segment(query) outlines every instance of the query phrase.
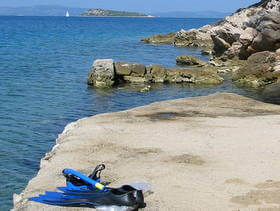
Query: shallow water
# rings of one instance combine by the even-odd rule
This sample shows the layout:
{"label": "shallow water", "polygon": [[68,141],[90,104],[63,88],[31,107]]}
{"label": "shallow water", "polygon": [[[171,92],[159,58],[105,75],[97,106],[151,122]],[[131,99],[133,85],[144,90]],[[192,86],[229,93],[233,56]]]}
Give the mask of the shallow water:
{"label": "shallow water", "polygon": [[21,192],[31,178],[35,176],[39,168],[40,160],[46,152],[50,151],[58,134],[61,133],[66,124],[84,117],[100,113],[118,111],[151,103],[156,101],[204,95],[217,92],[234,92],[248,96],[261,97],[257,90],[246,90],[235,87],[229,81],[215,88],[198,88],[185,85],[155,85],[150,92],[142,93],[136,88],[125,88],[121,87],[108,90],[96,90],[88,87],[86,83],[88,71],[94,59],[103,58],[112,58],[119,61],[132,61],[147,64],[159,64],[167,66],[175,66],[175,59],[177,55],[188,54],[200,56],[200,51],[173,47],[166,45],[150,45],[141,43],[139,39],[156,33],[166,33],[172,31],[177,31],[183,28],[187,29],[194,28],[216,21],[215,19],[183,19],[149,18],[75,18],[53,17],[0,17],[0,143],[1,147],[0,154],[0,171],[2,184],[0,191],[0,210],[8,210],[12,205],[12,194]]}

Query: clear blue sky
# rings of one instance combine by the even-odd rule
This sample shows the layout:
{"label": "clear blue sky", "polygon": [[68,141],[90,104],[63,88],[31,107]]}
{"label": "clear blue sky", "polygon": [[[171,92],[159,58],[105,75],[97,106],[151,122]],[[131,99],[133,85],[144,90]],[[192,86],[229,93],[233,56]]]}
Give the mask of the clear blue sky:
{"label": "clear blue sky", "polygon": [[211,10],[225,12],[232,12],[239,8],[243,7],[247,7],[248,5],[261,1],[259,0],[0,0],[0,6],[21,6],[44,5],[59,5],[72,7],[93,8],[115,9],[117,10],[140,11],[146,12],[179,11],[198,11]]}

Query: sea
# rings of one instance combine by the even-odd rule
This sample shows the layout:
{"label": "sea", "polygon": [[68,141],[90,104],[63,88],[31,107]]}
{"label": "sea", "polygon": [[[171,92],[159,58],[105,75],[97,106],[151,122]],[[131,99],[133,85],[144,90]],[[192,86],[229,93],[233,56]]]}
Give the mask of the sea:
{"label": "sea", "polygon": [[158,101],[187,97],[201,96],[219,92],[232,92],[247,96],[264,100],[261,90],[238,88],[228,80],[222,85],[214,87],[197,87],[184,84],[154,84],[150,92],[141,92],[142,85],[118,87],[103,90],[87,87],[87,76],[94,60],[111,58],[117,61],[139,62],[145,64],[158,64],[171,67],[176,66],[175,60],[177,55],[189,54],[197,56],[204,60],[210,59],[201,55],[199,49],[178,48],[170,45],[155,45],[142,43],[139,39],[155,34],[162,33],[175,32],[181,29],[191,29],[215,22],[219,19],[150,18],[105,18],[57,17],[24,17],[0,16],[0,173],[1,177],[0,200],[0,210],[8,210],[12,208],[12,196],[21,192],[27,184],[38,172],[41,159],[45,153],[51,150],[59,133],[61,133],[67,124],[82,118],[102,113],[119,111],[152,103]]}

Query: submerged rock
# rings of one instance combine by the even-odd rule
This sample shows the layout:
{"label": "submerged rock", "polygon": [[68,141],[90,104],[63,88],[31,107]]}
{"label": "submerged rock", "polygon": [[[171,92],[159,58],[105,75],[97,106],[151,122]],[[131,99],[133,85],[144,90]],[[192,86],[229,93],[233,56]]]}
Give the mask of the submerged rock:
{"label": "submerged rock", "polygon": [[204,66],[208,63],[194,56],[188,55],[184,55],[182,56],[178,56],[176,59],[176,63],[180,65],[184,65],[197,66]]}
{"label": "submerged rock", "polygon": [[170,83],[188,83],[200,85],[211,85],[209,84],[217,85],[223,83],[224,79],[217,74],[217,72],[210,68],[172,68],[167,71],[165,82],[166,81]]}
{"label": "submerged rock", "polygon": [[150,37],[141,39],[141,41],[145,42],[146,43],[163,44],[174,44],[175,38],[175,33],[170,33],[166,34],[160,34],[154,35]]}

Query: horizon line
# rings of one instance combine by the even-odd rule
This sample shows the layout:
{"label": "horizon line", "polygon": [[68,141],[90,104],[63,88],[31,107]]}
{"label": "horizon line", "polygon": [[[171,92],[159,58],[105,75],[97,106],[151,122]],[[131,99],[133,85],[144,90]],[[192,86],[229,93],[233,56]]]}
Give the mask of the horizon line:
{"label": "horizon line", "polygon": [[[132,12],[134,11],[126,10],[113,9],[99,8],[82,7],[68,6],[56,4],[35,4],[37,5],[23,6],[0,6],[0,10],[2,8],[25,8],[32,7],[45,6],[49,6],[62,7],[72,9],[101,9],[108,10],[123,11]],[[193,11],[189,10],[180,10],[162,11],[157,11],[151,12],[146,11],[146,12],[144,10],[141,12],[149,13],[161,13],[178,12],[211,12],[228,13],[232,13],[235,11],[227,11],[209,10],[197,10]]]}

